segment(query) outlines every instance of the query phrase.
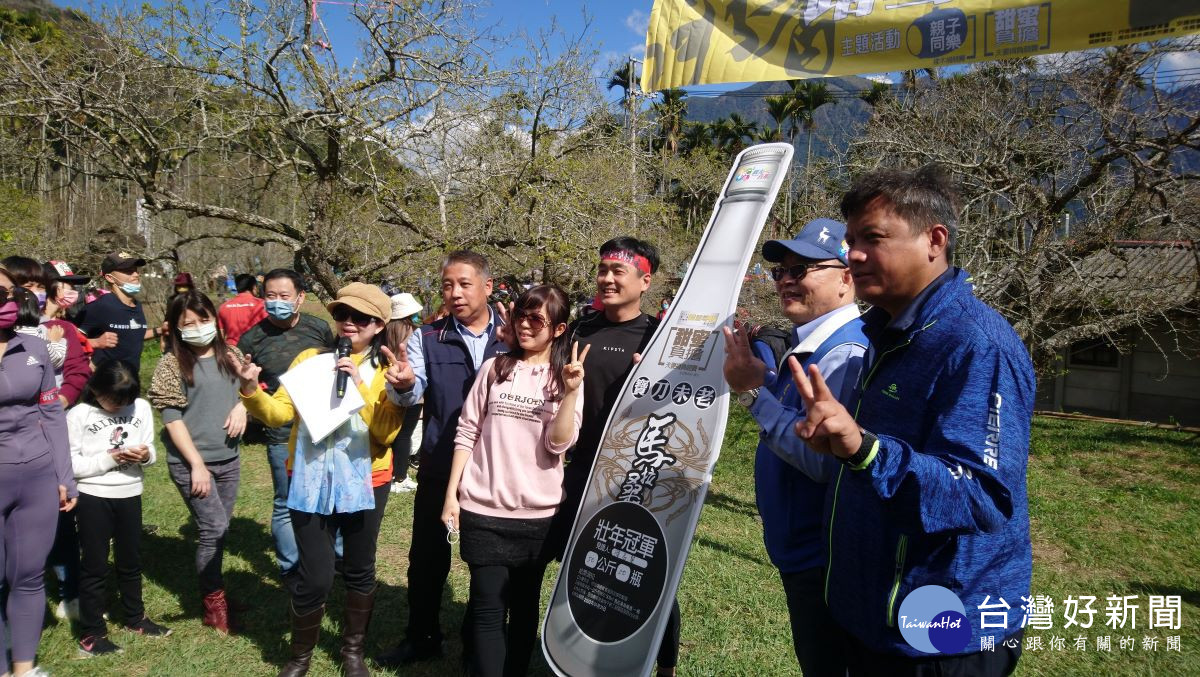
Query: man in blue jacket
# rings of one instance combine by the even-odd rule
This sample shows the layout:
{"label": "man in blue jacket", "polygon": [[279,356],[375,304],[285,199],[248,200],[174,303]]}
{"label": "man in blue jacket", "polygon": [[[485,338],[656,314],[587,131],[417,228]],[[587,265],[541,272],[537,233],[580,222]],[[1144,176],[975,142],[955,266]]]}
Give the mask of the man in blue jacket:
{"label": "man in blue jacket", "polygon": [[825,514],[828,546],[825,598],[833,616],[847,633],[850,674],[927,675],[1008,675],[1014,670],[1021,653],[1022,598],[1030,595],[1031,567],[1026,471],[1035,382],[1028,352],[1004,317],[974,297],[967,273],[949,264],[956,233],[957,194],[937,172],[928,168],[916,171],[878,170],[856,180],[840,205],[848,225],[849,265],[859,297],[873,305],[863,318],[870,344],[854,407],[842,406],[816,369],[790,364],[808,416],[795,431],[813,449],[836,457],[843,464],[828,490]]}
{"label": "man in blue jacket", "polygon": [[424,398],[423,433],[413,514],[413,529],[409,555],[408,586],[409,617],[405,638],[399,645],[378,655],[375,661],[385,669],[442,656],[443,633],[440,624],[440,606],[451,563],[451,552],[441,514],[450,474],[453,446],[463,402],[483,361],[508,350],[499,332],[503,322],[487,304],[493,283],[485,257],[467,250],[448,253],[441,270],[442,299],[449,316],[425,325],[411,335],[404,349],[398,355],[385,354],[393,361],[387,372],[388,396],[401,406],[412,406]]}
{"label": "man in blue jacket", "polygon": [[[823,601],[824,560],[821,513],[828,480],[838,465],[830,457],[813,454],[791,429],[803,416],[802,404],[788,372],[777,375],[782,355],[776,356],[760,341],[750,345],[745,334],[726,329],[725,378],[761,429],[755,462],[756,500],[763,524],[764,543],[771,561],[778,568],[786,595],[795,653],[805,677],[842,677],[846,670],[840,635]],[[787,344],[787,354],[817,367],[831,390],[848,403],[859,374],[867,343],[854,299],[854,287],[846,261],[845,224],[823,218],[807,223],[793,239],[768,241],[762,248],[763,259],[776,264],[771,270],[782,311],[794,325]]]}

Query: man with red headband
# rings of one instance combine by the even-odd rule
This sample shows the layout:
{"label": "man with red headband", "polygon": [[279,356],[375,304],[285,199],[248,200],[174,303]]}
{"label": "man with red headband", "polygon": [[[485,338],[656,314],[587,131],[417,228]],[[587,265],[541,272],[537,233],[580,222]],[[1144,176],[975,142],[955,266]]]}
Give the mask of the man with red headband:
{"label": "man with red headband", "polygon": [[[569,453],[564,473],[565,498],[556,517],[550,539],[560,551],[565,549],[576,514],[585,492],[595,456],[600,446],[608,418],[619,396],[621,388],[634,364],[634,355],[643,352],[660,321],[641,311],[641,302],[659,265],[659,254],[653,245],[631,237],[617,237],[601,245],[597,276],[597,303],[602,305],[602,310],[575,321],[568,331],[581,347],[591,345],[588,355],[587,375],[583,387],[584,401],[582,423],[577,444]],[[676,602],[673,607],[658,658],[658,675],[673,675],[678,658],[679,636],[679,610]]]}

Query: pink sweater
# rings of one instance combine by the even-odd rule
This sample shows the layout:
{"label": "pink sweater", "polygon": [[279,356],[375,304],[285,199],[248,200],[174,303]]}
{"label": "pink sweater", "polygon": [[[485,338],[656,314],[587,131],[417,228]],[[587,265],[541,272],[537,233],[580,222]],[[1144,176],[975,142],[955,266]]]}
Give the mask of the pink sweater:
{"label": "pink sweater", "polygon": [[460,508],[482,515],[507,518],[544,518],[555,514],[564,498],[562,456],[577,440],[583,409],[582,392],[577,396],[572,437],[567,444],[555,445],[550,442],[551,423],[561,403],[549,400],[552,383],[550,365],[530,365],[521,361],[514,367],[507,381],[494,383],[489,392],[488,383],[495,358],[484,362],[463,406],[454,447],[472,450],[459,486]]}

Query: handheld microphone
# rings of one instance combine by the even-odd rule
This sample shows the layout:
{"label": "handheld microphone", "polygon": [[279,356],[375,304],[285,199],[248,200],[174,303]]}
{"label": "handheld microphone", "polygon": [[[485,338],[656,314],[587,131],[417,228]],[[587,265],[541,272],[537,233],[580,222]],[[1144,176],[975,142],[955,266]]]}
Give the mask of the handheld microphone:
{"label": "handheld microphone", "polygon": [[[336,346],[336,360],[340,360],[343,357],[348,357],[351,352],[351,343],[349,339],[345,337],[338,338]],[[348,378],[348,373],[344,371],[338,370],[336,377],[336,393],[338,398],[344,397]]]}

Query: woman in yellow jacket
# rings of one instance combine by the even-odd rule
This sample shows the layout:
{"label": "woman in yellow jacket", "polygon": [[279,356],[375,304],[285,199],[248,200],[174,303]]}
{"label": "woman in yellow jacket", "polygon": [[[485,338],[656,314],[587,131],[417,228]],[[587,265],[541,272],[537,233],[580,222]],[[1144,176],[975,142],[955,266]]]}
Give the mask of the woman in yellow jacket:
{"label": "woman in yellow jacket", "polygon": [[[270,428],[300,418],[301,425],[293,425],[290,441],[288,505],[299,551],[299,562],[288,584],[291,594],[292,657],[279,674],[283,677],[306,675],[334,576],[334,543],[339,530],[343,541],[343,576],[347,590],[341,654],[344,674],[354,677],[370,675],[364,661],[364,643],[376,590],[375,565],[378,532],[389,492],[392,469],[391,444],[402,424],[404,410],[390,402],[385,391],[387,359],[381,351],[390,314],[391,300],[375,285],[353,283],[338,291],[337,299],[328,305],[338,335],[351,341],[351,356],[337,359],[334,368],[346,373],[365,401],[365,407],[318,442],[314,441],[283,385],[271,396],[258,388],[259,367],[251,363],[249,354],[237,365],[242,397],[248,411]],[[310,349],[298,355],[290,368],[330,350]]]}

